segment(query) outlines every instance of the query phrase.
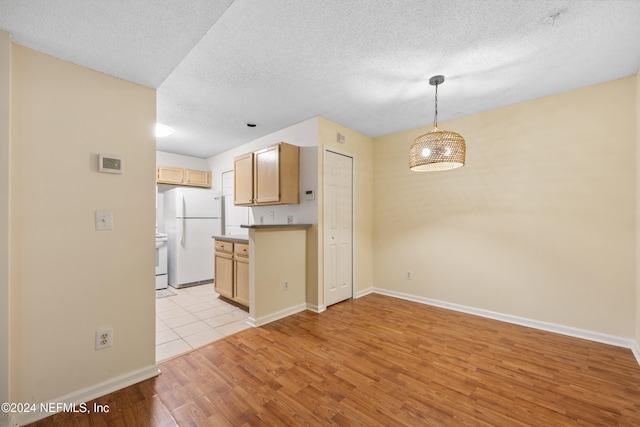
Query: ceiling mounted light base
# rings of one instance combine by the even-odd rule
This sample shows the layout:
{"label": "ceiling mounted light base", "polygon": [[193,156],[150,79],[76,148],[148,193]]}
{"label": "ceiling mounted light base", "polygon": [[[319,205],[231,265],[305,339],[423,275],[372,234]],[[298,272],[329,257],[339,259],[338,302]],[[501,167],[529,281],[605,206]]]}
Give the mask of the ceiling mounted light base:
{"label": "ceiling mounted light base", "polygon": [[438,75],[431,77],[429,80],[430,85],[435,86],[436,86],[443,83],[445,79],[444,76],[440,75]]}
{"label": "ceiling mounted light base", "polygon": [[409,153],[409,168],[413,171],[440,171],[452,169],[465,165],[466,145],[464,138],[459,134],[455,132],[443,130],[437,127],[437,115],[438,85],[444,83],[444,76],[438,75],[430,78],[429,83],[436,87],[435,94],[435,110],[434,125],[433,129],[429,132],[416,138],[411,145]]}

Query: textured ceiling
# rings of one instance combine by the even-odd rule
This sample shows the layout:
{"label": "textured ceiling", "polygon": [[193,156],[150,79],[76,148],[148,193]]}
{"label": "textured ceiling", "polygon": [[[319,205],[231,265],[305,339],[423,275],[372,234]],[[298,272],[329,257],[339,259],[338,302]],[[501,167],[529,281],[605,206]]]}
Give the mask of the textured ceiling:
{"label": "textured ceiling", "polygon": [[[15,42],[77,64],[158,89],[158,121],[176,128],[175,135],[158,140],[158,150],[207,157],[309,118],[320,115],[373,137],[430,124],[433,118],[433,88],[427,83],[430,76],[444,73],[446,80],[439,90],[440,121],[632,75],[640,68],[640,0],[596,1],[308,0],[99,1],[95,0],[0,0],[0,28],[11,33]],[[246,121],[258,124],[254,129],[245,126]]]}

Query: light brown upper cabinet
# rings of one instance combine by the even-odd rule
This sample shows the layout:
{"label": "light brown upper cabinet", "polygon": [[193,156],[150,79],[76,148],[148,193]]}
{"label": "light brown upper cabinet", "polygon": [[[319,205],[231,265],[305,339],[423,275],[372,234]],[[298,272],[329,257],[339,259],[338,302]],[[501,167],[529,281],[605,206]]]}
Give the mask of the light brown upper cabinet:
{"label": "light brown upper cabinet", "polygon": [[234,158],[234,205],[249,205],[253,204],[253,153],[248,153]]}
{"label": "light brown upper cabinet", "polygon": [[259,205],[296,204],[300,203],[299,180],[299,157],[300,147],[282,142],[257,151],[234,158],[234,205]]}
{"label": "light brown upper cabinet", "polygon": [[157,166],[157,177],[156,182],[159,184],[170,184],[186,186],[193,186],[211,188],[211,172],[205,171],[185,169],[167,166]]}
{"label": "light brown upper cabinet", "polygon": [[211,188],[211,172],[197,170],[185,169],[186,176],[184,185],[205,187]]}
{"label": "light brown upper cabinet", "polygon": [[184,180],[184,169],[172,167],[164,166],[159,166],[157,169],[157,183],[172,184],[182,184]]}

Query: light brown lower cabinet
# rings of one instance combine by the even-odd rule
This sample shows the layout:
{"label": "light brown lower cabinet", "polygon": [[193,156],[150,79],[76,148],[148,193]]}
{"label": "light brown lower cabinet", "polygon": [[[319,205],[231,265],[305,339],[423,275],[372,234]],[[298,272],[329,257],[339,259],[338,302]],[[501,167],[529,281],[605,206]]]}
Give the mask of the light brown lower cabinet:
{"label": "light brown lower cabinet", "polygon": [[215,289],[221,296],[234,301],[244,306],[249,307],[249,263],[248,244],[215,239],[215,260],[214,265],[215,271],[214,275],[215,279],[214,283]]}
{"label": "light brown lower cabinet", "polygon": [[215,252],[215,264],[214,283],[215,291],[224,297],[231,299],[233,299],[233,259],[232,255]]}

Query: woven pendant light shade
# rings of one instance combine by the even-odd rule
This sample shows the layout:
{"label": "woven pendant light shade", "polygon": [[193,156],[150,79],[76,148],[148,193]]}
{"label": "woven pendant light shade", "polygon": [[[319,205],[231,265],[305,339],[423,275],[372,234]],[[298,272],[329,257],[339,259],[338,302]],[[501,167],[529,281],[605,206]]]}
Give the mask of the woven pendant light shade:
{"label": "woven pendant light shade", "polygon": [[457,168],[463,166],[465,162],[466,146],[464,138],[458,133],[444,130],[434,127],[431,131],[416,138],[411,145],[409,153],[409,168],[413,171],[439,171]]}
{"label": "woven pendant light shade", "polygon": [[409,168],[413,171],[440,171],[452,169],[465,165],[466,145],[464,138],[459,134],[455,132],[443,130],[437,127],[438,107],[438,85],[444,83],[444,76],[438,75],[430,78],[429,83],[435,87],[435,108],[434,127],[431,131],[416,138],[411,145],[409,153]]}

